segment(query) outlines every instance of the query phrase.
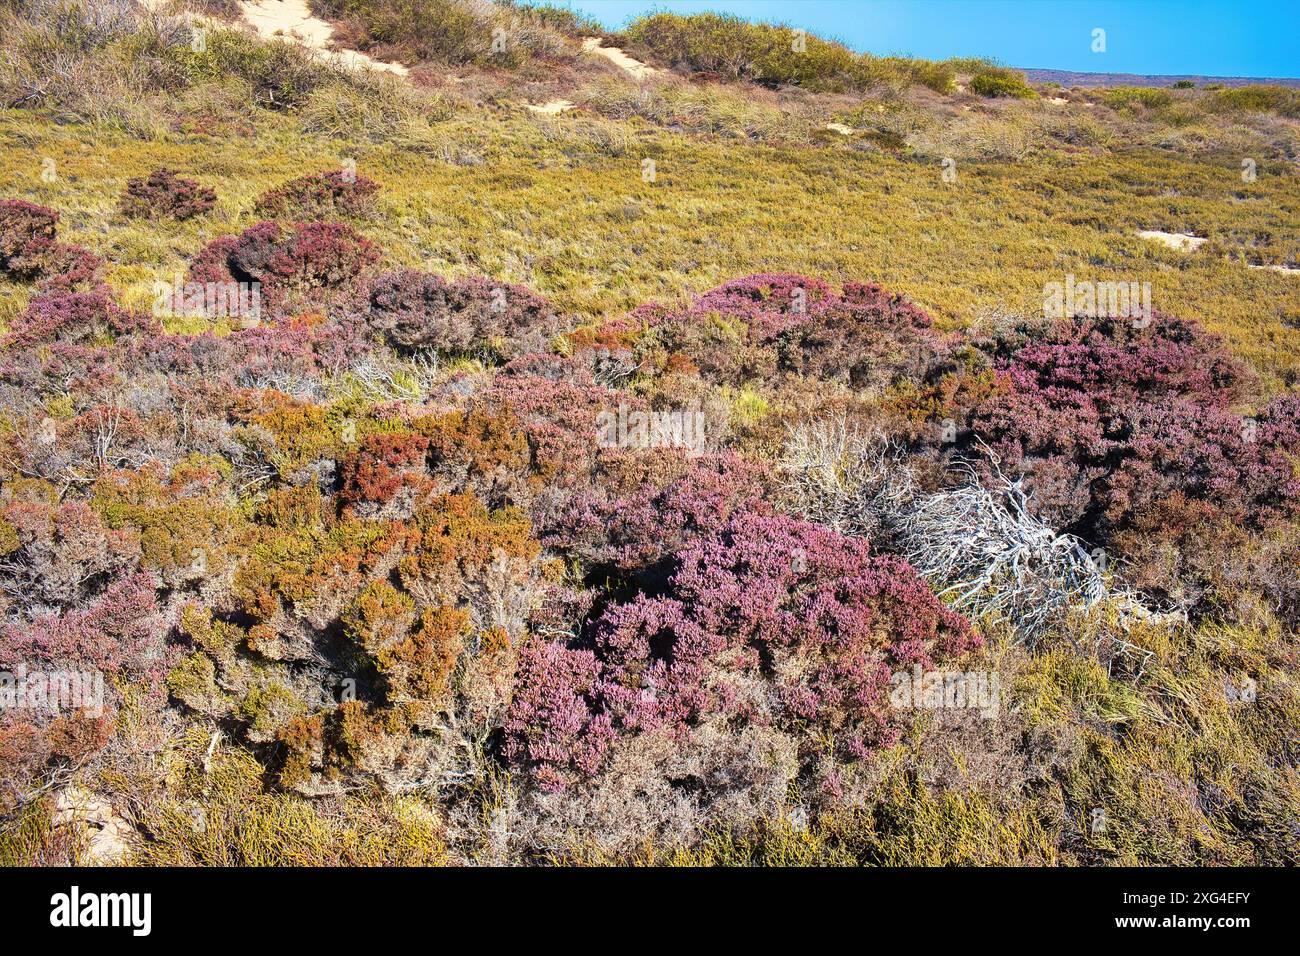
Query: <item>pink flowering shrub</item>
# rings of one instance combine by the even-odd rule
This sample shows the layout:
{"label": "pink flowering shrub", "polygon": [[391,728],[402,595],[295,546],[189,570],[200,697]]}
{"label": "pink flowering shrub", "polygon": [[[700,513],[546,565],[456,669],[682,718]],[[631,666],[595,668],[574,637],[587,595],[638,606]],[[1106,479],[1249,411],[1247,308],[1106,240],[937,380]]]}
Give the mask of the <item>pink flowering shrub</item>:
{"label": "pink flowering shrub", "polygon": [[447,280],[435,275],[407,269],[377,276],[369,291],[369,325],[381,332],[390,345],[402,350],[429,348],[445,352],[467,352],[486,348],[507,359],[544,344],[553,325],[553,312],[547,300],[521,286],[495,281],[483,276]]}
{"label": "pink flowering shrub", "polygon": [[260,283],[261,307],[273,317],[296,311],[326,310],[355,298],[360,277],[380,259],[380,248],[346,224],[321,222],[304,223],[287,230],[273,222],[261,222],[237,236],[222,237],[206,245],[191,262],[187,283]]}
{"label": "pink flowering shrub", "polygon": [[157,582],[149,573],[140,572],[118,579],[84,609],[40,616],[28,623],[9,625],[0,641],[0,664],[13,665],[23,661],[98,669],[140,677],[158,678],[163,664],[161,642],[164,630],[157,598]]}
{"label": "pink flowering shrub", "polygon": [[101,276],[104,264],[100,257],[81,246],[54,242],[47,250],[44,257],[38,290],[52,292],[82,292],[95,291],[102,286]]}
{"label": "pink flowering shrub", "polygon": [[[615,737],[664,728],[683,734],[707,715],[726,713],[751,721],[770,721],[809,740],[809,759],[816,749],[812,739],[834,739],[837,759],[857,761],[897,739],[887,700],[891,672],[917,664],[924,668],[980,645],[963,618],[943,606],[916,572],[900,557],[872,555],[867,542],[788,517],[738,512],[715,533],[695,539],[680,552],[666,594],[610,606],[591,627],[591,651],[545,645],[536,651],[551,667],[522,673],[507,725],[507,755],[536,769],[540,783],[553,788],[599,764]],[[581,679],[570,678],[564,689],[531,687],[531,681],[552,676],[558,660],[570,661]]]}
{"label": "pink flowering shrub", "polygon": [[819,279],[788,273],[756,274],[729,281],[697,297],[691,307],[696,311],[713,311],[740,318],[764,340],[771,339],[786,328],[801,323],[808,314],[834,302],[837,297],[829,284]]}
{"label": "pink flowering shrub", "polygon": [[856,389],[878,390],[899,380],[924,378],[947,359],[949,345],[932,331],[932,318],[917,306],[875,284],[850,282],[838,294],[823,281],[793,274],[759,274],[728,282],[696,298],[683,313],[657,307],[637,309],[632,316],[651,325],[651,341],[670,358],[681,354],[708,380],[737,384],[754,379],[767,380],[781,372],[834,382]]}
{"label": "pink flowering shrub", "polygon": [[340,218],[363,218],[374,213],[374,198],[380,186],[369,178],[340,170],[328,172],[309,174],[292,180],[268,191],[258,198],[254,207],[258,215],[271,219],[291,219],[297,221],[332,220]]}
{"label": "pink flowering shrub", "polygon": [[533,641],[520,651],[514,698],[504,724],[506,739],[504,754],[508,760],[533,767],[539,785],[546,789],[562,789],[568,770],[589,774],[598,772],[614,734],[609,715],[599,712],[593,695],[601,667],[590,650],[573,650],[545,641]]}
{"label": "pink flowering shrub", "polygon": [[[764,469],[736,454],[711,455],[692,460],[679,451],[667,449],[648,455],[603,460],[603,479],[590,490],[574,497],[557,517],[544,543],[565,549],[596,567],[610,566],[622,572],[648,572],[682,548],[690,539],[715,533],[737,512],[765,514],[772,510],[765,498]],[[617,474],[635,464],[641,466],[631,474]],[[654,472],[667,468],[668,474]]]}
{"label": "pink flowering shrub", "polygon": [[0,578],[11,603],[10,610],[28,617],[80,606],[95,593],[97,582],[114,578],[130,569],[139,559],[139,546],[128,533],[109,529],[86,502],[71,500],[57,503],[51,489],[48,495],[27,494],[0,501],[0,527],[3,531],[4,562],[0,567]]}
{"label": "pink flowering shrub", "polygon": [[779,350],[781,368],[805,376],[842,383],[854,389],[874,392],[901,381],[923,381],[947,361],[950,345],[932,331],[932,317],[900,295],[890,293],[875,283],[846,283],[840,296],[813,305],[806,321],[794,324],[780,335]]}
{"label": "pink flowering shrub", "polygon": [[158,326],[149,316],[124,310],[115,303],[106,291],[102,289],[94,292],[46,293],[33,297],[24,311],[13,324],[3,343],[7,348],[24,348],[56,342],[73,345],[109,345],[120,336],[156,334]]}
{"label": "pink flowering shrub", "polygon": [[1294,435],[1266,414],[1260,424],[1229,409],[1248,395],[1253,382],[1248,372],[1220,343],[1193,324],[1157,315],[1148,328],[1135,328],[1131,322],[1080,319],[1050,327],[1042,337],[1028,340],[999,360],[1000,389],[968,411],[955,411],[969,426],[952,449],[961,454],[981,454],[977,444],[983,441],[1007,473],[1024,473],[1038,513],[1055,525],[1101,541],[1131,525],[1138,513],[1173,494],[1212,503],[1225,517],[1257,526],[1295,511],[1300,490],[1288,461],[1298,448]]}
{"label": "pink flowering shrub", "polygon": [[593,385],[561,379],[545,378],[523,372],[530,371],[513,365],[494,377],[482,400],[489,406],[504,406],[521,423],[528,440],[534,473],[556,492],[567,492],[588,482],[597,457],[601,451],[599,443],[599,415],[616,410],[621,401],[630,409],[643,409],[646,403],[639,398]]}
{"label": "pink flowering shrub", "polygon": [[216,194],[214,190],[195,181],[182,178],[170,169],[160,168],[146,176],[128,179],[125,192],[120,203],[121,212],[129,218],[143,218],[168,217],[180,220],[187,220],[206,213],[216,205]]}

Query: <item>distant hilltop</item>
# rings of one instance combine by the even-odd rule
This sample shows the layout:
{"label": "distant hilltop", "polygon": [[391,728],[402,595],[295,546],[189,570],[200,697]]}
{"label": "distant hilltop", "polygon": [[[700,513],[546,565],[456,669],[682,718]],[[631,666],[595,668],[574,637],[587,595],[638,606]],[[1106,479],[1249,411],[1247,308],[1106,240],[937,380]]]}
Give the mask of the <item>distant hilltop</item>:
{"label": "distant hilltop", "polygon": [[1169,87],[1180,81],[1189,81],[1199,87],[1209,84],[1216,84],[1226,87],[1234,87],[1257,84],[1273,84],[1300,88],[1300,78],[1274,78],[1224,77],[1200,75],[1143,75],[1139,74],[1076,72],[1060,70],[1021,68],[1030,82],[1039,83],[1057,82],[1064,87],[1107,87],[1124,86]]}

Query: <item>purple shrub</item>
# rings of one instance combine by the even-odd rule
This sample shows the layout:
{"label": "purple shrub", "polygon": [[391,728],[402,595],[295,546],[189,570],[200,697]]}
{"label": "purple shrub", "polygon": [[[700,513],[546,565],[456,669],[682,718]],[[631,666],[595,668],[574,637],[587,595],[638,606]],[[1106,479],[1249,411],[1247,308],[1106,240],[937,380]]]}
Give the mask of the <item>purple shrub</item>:
{"label": "purple shrub", "polygon": [[256,202],[255,209],[258,215],[271,219],[291,219],[297,221],[330,220],[341,218],[364,218],[374,213],[374,198],[379,190],[379,185],[366,177],[340,170],[301,176],[266,192]]}
{"label": "purple shrub", "polygon": [[206,213],[216,204],[216,191],[191,180],[181,178],[172,170],[160,167],[148,176],[128,179],[125,192],[120,203],[121,212],[129,218],[142,218],[169,217],[183,221]]}
{"label": "purple shrub", "polygon": [[728,282],[697,297],[683,313],[656,306],[635,311],[631,316],[647,323],[653,331],[653,339],[666,353],[683,355],[708,380],[737,384],[756,378],[769,379],[780,371],[839,383],[857,389],[878,390],[899,380],[922,380],[947,359],[948,344],[932,331],[932,319],[922,309],[872,283],[847,283],[838,294],[823,281],[793,274],[759,274]]}
{"label": "purple shrub", "polygon": [[406,350],[428,348],[450,352],[467,352],[488,347],[505,360],[543,345],[555,324],[549,302],[520,285],[496,282],[484,276],[447,280],[435,275],[407,269],[377,276],[369,291],[370,323],[395,347]]}
{"label": "purple shrub", "polygon": [[38,288],[43,292],[89,292],[103,288],[101,277],[104,263],[99,256],[80,246],[61,243],[55,243],[46,250]]}
{"label": "purple shrub", "polygon": [[507,759],[533,767],[537,782],[545,790],[562,790],[569,772],[588,774],[598,772],[614,735],[609,715],[593,712],[592,696],[601,667],[590,651],[568,649],[559,644],[536,640],[520,649],[515,693],[504,727],[506,738],[504,751]]}
{"label": "purple shrub", "polygon": [[[637,486],[629,490],[611,486],[611,467],[632,462],[605,460],[605,473],[598,488],[575,497],[558,517],[545,542],[548,546],[565,548],[592,565],[610,565],[622,571],[638,571],[652,568],[696,537],[716,533],[736,512],[770,513],[770,506],[763,499],[765,470],[735,454],[711,455],[691,460],[679,451],[663,450],[652,456],[627,456],[642,466],[636,473]],[[648,470],[656,467],[672,469],[669,476],[659,476]]]}
{"label": "purple shrub", "polygon": [[123,310],[114,302],[106,291],[102,289],[94,292],[50,292],[34,297],[16,321],[3,342],[8,348],[25,348],[57,342],[72,345],[94,346],[110,344],[121,336],[158,334],[159,328],[148,316]]}
{"label": "purple shrub", "polygon": [[1294,511],[1297,487],[1285,463],[1297,446],[1288,429],[1266,413],[1261,427],[1228,410],[1247,395],[1253,379],[1223,345],[1193,324],[1157,315],[1149,327],[1137,329],[1131,323],[1080,319],[1058,324],[999,359],[1001,388],[973,408],[947,412],[970,425],[952,450],[978,457],[982,441],[1008,473],[1024,473],[1038,513],[1053,525],[1102,541],[1131,524],[1137,513],[1170,494],[1213,503],[1226,517],[1256,525]]}
{"label": "purple shrub", "polygon": [[822,280],[791,273],[755,274],[726,282],[696,298],[692,305],[692,312],[713,311],[742,319],[754,332],[759,340],[770,340],[787,328],[802,323],[809,313],[834,301],[837,297],[830,286]]}
{"label": "purple shrub", "polygon": [[673,598],[648,598],[640,594],[630,602],[609,608],[594,627],[594,641],[603,666],[597,690],[601,705],[621,734],[651,731],[667,725],[680,733],[708,714],[734,703],[722,682],[711,682],[714,658],[728,648],[728,638],[722,634],[702,628],[691,618],[687,607]]}
{"label": "purple shrub", "polygon": [[287,231],[274,222],[261,222],[236,237],[222,237],[206,245],[192,260],[187,282],[204,283],[260,283],[261,304],[272,317],[301,311],[326,310],[353,300],[362,275],[381,258],[379,248],[346,224],[317,222],[301,224]]}
{"label": "purple shrub", "polygon": [[781,334],[778,346],[781,367],[786,371],[843,384],[855,389],[879,391],[898,382],[924,382],[947,363],[950,344],[932,331],[933,319],[919,307],[873,283],[846,283],[841,296],[814,304],[805,322],[794,324]]}
{"label": "purple shrub", "polygon": [[[771,720],[791,732],[808,735],[810,760],[818,746],[810,742],[833,735],[838,759],[856,761],[896,739],[888,703],[889,676],[896,670],[961,654],[981,644],[964,619],[941,604],[918,574],[901,558],[871,555],[867,542],[788,517],[738,512],[715,534],[695,539],[680,552],[667,595],[609,606],[591,628],[594,655],[547,644],[551,655],[580,655],[582,681],[570,680],[563,693],[562,726],[553,729],[550,715],[532,703],[537,696],[560,691],[530,685],[544,675],[522,668],[515,703],[507,720],[507,756],[533,766],[547,787],[559,786],[574,772],[594,772],[571,758],[578,752],[589,762],[607,750],[612,735],[634,734],[665,727],[682,734],[710,714],[731,714],[753,720]],[[528,746],[538,738],[566,742],[548,751]],[[754,698],[754,680],[766,687],[765,700]]]}

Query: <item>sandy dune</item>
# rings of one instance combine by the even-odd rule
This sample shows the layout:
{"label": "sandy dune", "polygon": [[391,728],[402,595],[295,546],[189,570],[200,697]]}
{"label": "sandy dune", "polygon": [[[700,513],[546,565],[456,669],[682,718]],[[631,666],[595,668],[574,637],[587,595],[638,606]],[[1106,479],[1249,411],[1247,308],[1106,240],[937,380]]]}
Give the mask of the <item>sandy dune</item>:
{"label": "sandy dune", "polygon": [[244,19],[262,36],[268,38],[282,36],[296,40],[302,45],[317,52],[321,57],[352,69],[370,68],[405,76],[409,71],[407,67],[397,63],[382,62],[356,50],[329,50],[329,43],[333,35],[333,28],[329,23],[312,15],[306,0],[243,0],[239,5]]}
{"label": "sandy dune", "polygon": [[604,57],[631,75],[634,79],[643,80],[657,74],[658,70],[628,55],[621,48],[601,46],[600,39],[595,37],[583,39],[583,52],[590,52]]}

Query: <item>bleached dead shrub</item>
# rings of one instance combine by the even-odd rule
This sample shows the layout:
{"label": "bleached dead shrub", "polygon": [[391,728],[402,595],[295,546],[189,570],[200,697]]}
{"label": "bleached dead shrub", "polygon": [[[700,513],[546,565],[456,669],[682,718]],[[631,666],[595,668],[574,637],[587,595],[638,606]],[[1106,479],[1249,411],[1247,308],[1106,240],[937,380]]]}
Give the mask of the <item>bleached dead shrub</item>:
{"label": "bleached dead shrub", "polygon": [[843,419],[806,423],[792,429],[779,464],[787,498],[802,515],[846,533],[883,538],[904,555],[951,606],[972,618],[994,615],[1009,620],[1019,640],[1031,643],[1051,626],[1077,613],[1112,605],[1120,619],[1158,620],[1168,617],[1145,607],[1140,598],[1118,585],[1107,572],[1105,556],[1071,534],[1059,533],[1034,515],[1021,481],[1008,479],[994,463],[990,478],[982,483],[973,469],[959,485],[929,494],[921,493],[902,453],[877,434],[853,427]]}
{"label": "bleached dead shrub", "polygon": [[1019,638],[1032,640],[1054,619],[1076,608],[1090,609],[1109,596],[1109,585],[1096,560],[1076,537],[1057,533],[1031,513],[1021,482],[1008,480],[998,472],[993,489],[980,484],[973,474],[964,485],[918,498],[908,510],[895,519],[910,561],[930,580],[944,584],[939,593],[959,609],[970,614],[999,614],[1014,622]]}
{"label": "bleached dead shrub", "polygon": [[807,423],[791,430],[781,462],[783,490],[802,516],[847,534],[876,537],[890,520],[909,506],[916,494],[911,475],[897,450],[892,450],[881,434],[852,425],[844,417]]}

